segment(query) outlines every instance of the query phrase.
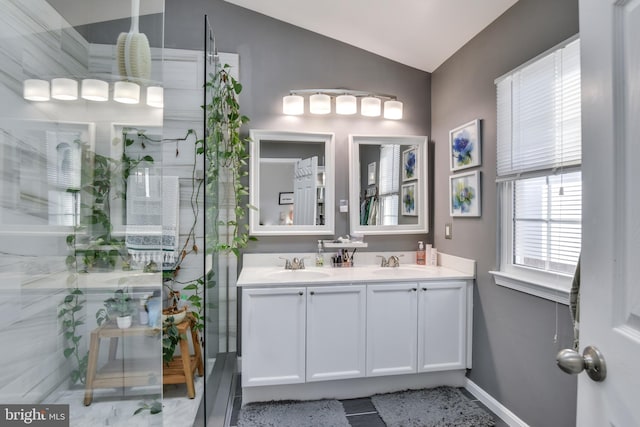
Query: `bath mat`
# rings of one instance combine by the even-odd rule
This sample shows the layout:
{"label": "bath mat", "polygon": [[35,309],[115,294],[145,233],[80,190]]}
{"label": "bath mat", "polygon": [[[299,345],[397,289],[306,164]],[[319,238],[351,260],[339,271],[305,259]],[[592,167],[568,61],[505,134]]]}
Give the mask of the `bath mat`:
{"label": "bath mat", "polygon": [[319,400],[317,401],[296,401],[257,403],[246,404],[240,410],[237,427],[326,427],[350,427],[342,403],[336,400]]}
{"label": "bath mat", "polygon": [[452,387],[439,387],[430,389],[412,390],[386,394],[374,395],[371,399],[379,414],[388,427],[443,427],[447,426],[464,427],[486,427],[496,425],[493,417],[461,393],[459,389]]}

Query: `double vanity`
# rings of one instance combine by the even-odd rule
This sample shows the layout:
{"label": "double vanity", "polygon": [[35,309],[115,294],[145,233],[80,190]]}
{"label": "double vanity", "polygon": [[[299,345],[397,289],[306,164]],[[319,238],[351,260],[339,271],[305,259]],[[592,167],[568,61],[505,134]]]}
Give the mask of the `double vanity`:
{"label": "double vanity", "polygon": [[[242,356],[241,361],[243,402],[296,399],[351,398],[411,388],[432,387],[443,385],[460,386],[464,384],[465,370],[471,367],[472,296],[475,273],[475,261],[439,253],[438,266],[422,266],[409,263],[415,260],[415,252],[397,253],[364,252],[357,255],[356,266],[347,268],[313,267],[297,270],[284,270],[285,260],[297,256],[313,260],[313,254],[245,254],[238,285],[242,290]],[[395,255],[401,260],[400,267],[380,267],[380,255],[387,257]]]}

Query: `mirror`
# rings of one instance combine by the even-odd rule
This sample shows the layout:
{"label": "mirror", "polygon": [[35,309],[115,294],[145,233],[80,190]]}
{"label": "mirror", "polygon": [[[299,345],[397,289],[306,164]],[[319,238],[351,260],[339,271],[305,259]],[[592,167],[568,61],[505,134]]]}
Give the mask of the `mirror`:
{"label": "mirror", "polygon": [[428,138],[424,136],[393,136],[349,135],[350,217],[351,233],[375,235],[392,234],[412,234],[428,232],[428,166]]}
{"label": "mirror", "polygon": [[334,133],[329,133],[250,130],[250,175],[249,195],[250,203],[257,209],[250,209],[249,215],[250,235],[309,235],[334,234],[334,182],[335,176]]}

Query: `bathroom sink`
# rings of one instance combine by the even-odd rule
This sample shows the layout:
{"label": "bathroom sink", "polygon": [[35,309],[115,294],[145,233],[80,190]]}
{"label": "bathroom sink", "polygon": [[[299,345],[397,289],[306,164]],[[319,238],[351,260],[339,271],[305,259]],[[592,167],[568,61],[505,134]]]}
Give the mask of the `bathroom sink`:
{"label": "bathroom sink", "polygon": [[332,274],[328,271],[314,270],[308,270],[304,269],[302,270],[281,270],[268,273],[266,275],[269,279],[285,281],[302,281],[319,279],[328,277]]}

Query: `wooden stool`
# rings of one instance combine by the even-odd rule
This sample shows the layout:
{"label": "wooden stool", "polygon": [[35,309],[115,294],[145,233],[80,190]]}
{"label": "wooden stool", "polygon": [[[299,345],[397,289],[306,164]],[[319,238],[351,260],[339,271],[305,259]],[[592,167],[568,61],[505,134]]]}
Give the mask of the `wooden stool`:
{"label": "wooden stool", "polygon": [[[190,399],[195,398],[194,373],[197,368],[198,376],[204,376],[204,369],[199,339],[197,330],[193,327],[195,322],[192,316],[188,315],[183,321],[176,326],[181,337],[180,342],[181,356],[175,356],[172,361],[163,365],[163,384],[177,384],[186,383],[187,389],[187,394]],[[194,354],[190,354],[187,332],[189,329],[194,350]]]}
{"label": "wooden stool", "polygon": [[[142,325],[133,326],[126,329],[119,329],[113,322],[109,322],[91,331],[88,359],[84,402],[85,406],[91,405],[94,388],[111,388],[141,386],[149,385],[149,378],[158,373],[152,369],[158,365],[158,358],[138,358],[116,359],[117,348],[119,338],[134,336],[154,336],[162,331]],[[109,338],[109,354],[107,364],[98,371],[97,366],[101,340],[105,338]]]}

